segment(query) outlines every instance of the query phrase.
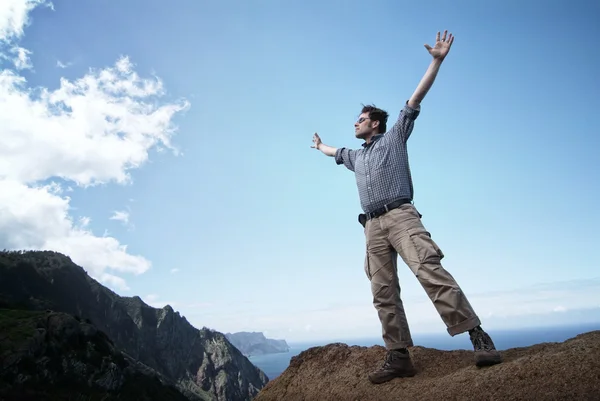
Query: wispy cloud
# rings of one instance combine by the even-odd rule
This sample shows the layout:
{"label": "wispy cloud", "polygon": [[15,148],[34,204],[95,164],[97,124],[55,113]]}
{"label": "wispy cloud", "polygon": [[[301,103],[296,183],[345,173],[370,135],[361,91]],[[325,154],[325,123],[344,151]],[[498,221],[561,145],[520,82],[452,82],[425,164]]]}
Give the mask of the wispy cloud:
{"label": "wispy cloud", "polygon": [[124,223],[128,223],[129,221],[129,212],[125,211],[114,211],[113,215],[110,218],[110,220],[114,220],[123,222]]}
{"label": "wispy cloud", "polygon": [[[267,313],[250,305],[226,305],[216,304],[210,309],[191,309],[180,303],[179,309],[194,325],[205,325],[223,331],[268,331],[274,336],[299,341],[329,338],[378,337],[381,329],[376,311],[370,302],[359,303],[354,302],[346,304],[325,305],[321,308],[304,308],[299,304],[293,310],[288,306],[284,309],[278,310],[275,306]],[[600,291],[600,278],[596,279],[550,283],[491,293],[466,294],[481,318],[485,327],[496,329],[542,325],[561,324],[568,321],[571,311],[588,309],[592,307],[599,309],[596,304],[590,304]],[[445,332],[445,327],[430,300],[424,295],[403,299],[412,332],[416,333]]]}
{"label": "wispy cloud", "polygon": [[[8,249],[50,249],[66,254],[105,284],[123,289],[129,288],[121,275],[129,273],[142,274],[150,268],[151,262],[140,255],[133,255],[115,238],[107,235],[97,236],[91,230],[87,216],[72,216],[71,198],[64,195],[62,186],[84,187],[114,183],[126,184],[131,182],[130,170],[143,167],[151,149],[169,149],[176,154],[178,150],[170,143],[175,130],[172,120],[175,115],[187,109],[188,102],[160,102],[165,90],[160,79],[140,77],[128,57],[120,57],[113,66],[91,70],[78,80],[61,79],[58,89],[30,90],[24,77],[19,74],[19,67],[26,67],[28,51],[19,47],[19,42],[29,21],[28,14],[34,7],[51,4],[42,0],[6,0],[0,2],[0,54],[5,59],[16,54],[19,64],[0,70],[0,155],[0,215],[0,247]],[[125,214],[115,215],[123,222]]]}
{"label": "wispy cloud", "polygon": [[145,296],[145,301],[149,302],[153,302],[157,300],[158,299],[158,295],[156,294],[149,294]]}
{"label": "wispy cloud", "polygon": [[162,301],[160,300],[160,296],[156,294],[149,294],[142,298],[146,304],[155,308],[160,308],[166,307],[164,306],[169,305],[173,308],[177,307],[178,303],[177,302],[167,301]]}
{"label": "wispy cloud", "polygon": [[122,211],[114,211],[110,218],[109,219],[111,220],[120,222],[126,227],[130,230],[133,230],[134,226],[130,221],[130,212],[121,210]]}
{"label": "wispy cloud", "polygon": [[172,274],[175,274],[179,272],[181,270],[178,268],[174,268],[170,270],[171,275]]}
{"label": "wispy cloud", "polygon": [[70,62],[64,63],[59,60],[57,60],[57,64],[56,65],[58,68],[65,69],[73,65],[74,64]]}
{"label": "wispy cloud", "polygon": [[206,309],[214,307],[214,303],[210,302],[192,302],[190,303],[186,303],[180,304],[182,307],[190,309]]}
{"label": "wispy cloud", "polygon": [[29,57],[31,53],[30,51],[26,49],[21,47],[16,46],[11,49],[13,56],[12,60],[16,69],[18,70],[31,69],[32,67]]}

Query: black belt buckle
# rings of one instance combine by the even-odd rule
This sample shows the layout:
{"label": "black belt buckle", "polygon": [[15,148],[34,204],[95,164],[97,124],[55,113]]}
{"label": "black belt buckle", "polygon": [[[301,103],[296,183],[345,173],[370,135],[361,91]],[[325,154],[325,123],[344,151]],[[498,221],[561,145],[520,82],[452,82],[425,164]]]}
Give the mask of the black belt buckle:
{"label": "black belt buckle", "polygon": [[368,219],[372,219],[382,215],[407,203],[408,203],[412,202],[408,199],[401,199],[392,202],[381,207],[373,211],[366,214],[366,218]]}
{"label": "black belt buckle", "polygon": [[368,213],[367,215],[367,219],[372,219],[377,217],[381,215],[383,213],[380,213],[380,209],[377,209],[373,211]]}

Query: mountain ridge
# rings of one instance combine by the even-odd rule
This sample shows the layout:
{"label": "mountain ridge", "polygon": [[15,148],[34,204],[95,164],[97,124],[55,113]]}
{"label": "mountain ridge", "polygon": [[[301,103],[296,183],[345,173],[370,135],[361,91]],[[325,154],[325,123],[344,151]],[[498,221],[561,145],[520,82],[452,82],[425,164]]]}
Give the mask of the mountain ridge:
{"label": "mountain ridge", "polygon": [[174,383],[181,392],[190,396],[204,398],[209,394],[214,401],[239,401],[252,399],[268,381],[266,375],[249,361],[221,332],[204,327],[198,330],[170,306],[154,308],[146,304],[138,296],[122,297],[90,277],[83,268],[73,263],[69,257],[53,251],[2,251],[0,255],[0,307],[18,307],[33,310],[52,310],[87,319],[108,336],[121,351],[158,372]]}
{"label": "mountain ridge", "polygon": [[0,309],[0,399],[37,400],[46,400],[69,399],[76,393],[78,397],[88,400],[105,400],[132,399],[145,400],[160,399],[166,401],[184,401],[189,400],[160,374],[119,351],[105,334],[88,321],[61,312],[45,311],[33,311],[14,309]]}

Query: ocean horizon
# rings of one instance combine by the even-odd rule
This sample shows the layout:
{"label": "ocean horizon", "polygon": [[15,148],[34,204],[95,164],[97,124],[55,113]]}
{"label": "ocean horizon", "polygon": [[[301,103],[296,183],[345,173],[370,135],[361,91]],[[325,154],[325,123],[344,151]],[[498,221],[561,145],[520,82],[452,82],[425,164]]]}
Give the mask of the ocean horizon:
{"label": "ocean horizon", "polygon": [[[528,328],[505,330],[486,330],[491,335],[498,350],[531,346],[535,344],[551,342],[562,342],[583,333],[600,330],[600,322],[591,324],[589,323],[578,325]],[[270,380],[276,379],[289,365],[291,358],[310,348],[339,342],[351,345],[363,346],[384,345],[383,340],[379,338],[368,338],[340,339],[309,342],[287,342],[290,348],[289,352],[256,356],[252,356],[248,358],[253,364],[264,372]],[[413,334],[413,340],[416,346],[420,346],[442,350],[472,350],[472,345],[466,333],[453,337],[444,332],[439,334]]]}

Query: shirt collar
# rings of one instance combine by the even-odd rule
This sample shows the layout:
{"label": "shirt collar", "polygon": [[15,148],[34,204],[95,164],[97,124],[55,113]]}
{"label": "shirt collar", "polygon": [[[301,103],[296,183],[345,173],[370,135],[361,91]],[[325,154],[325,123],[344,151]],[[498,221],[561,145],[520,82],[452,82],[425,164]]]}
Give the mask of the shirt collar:
{"label": "shirt collar", "polygon": [[370,143],[365,142],[361,145],[366,148],[367,147],[371,145],[382,137],[383,137],[383,134],[375,134],[371,139]]}

